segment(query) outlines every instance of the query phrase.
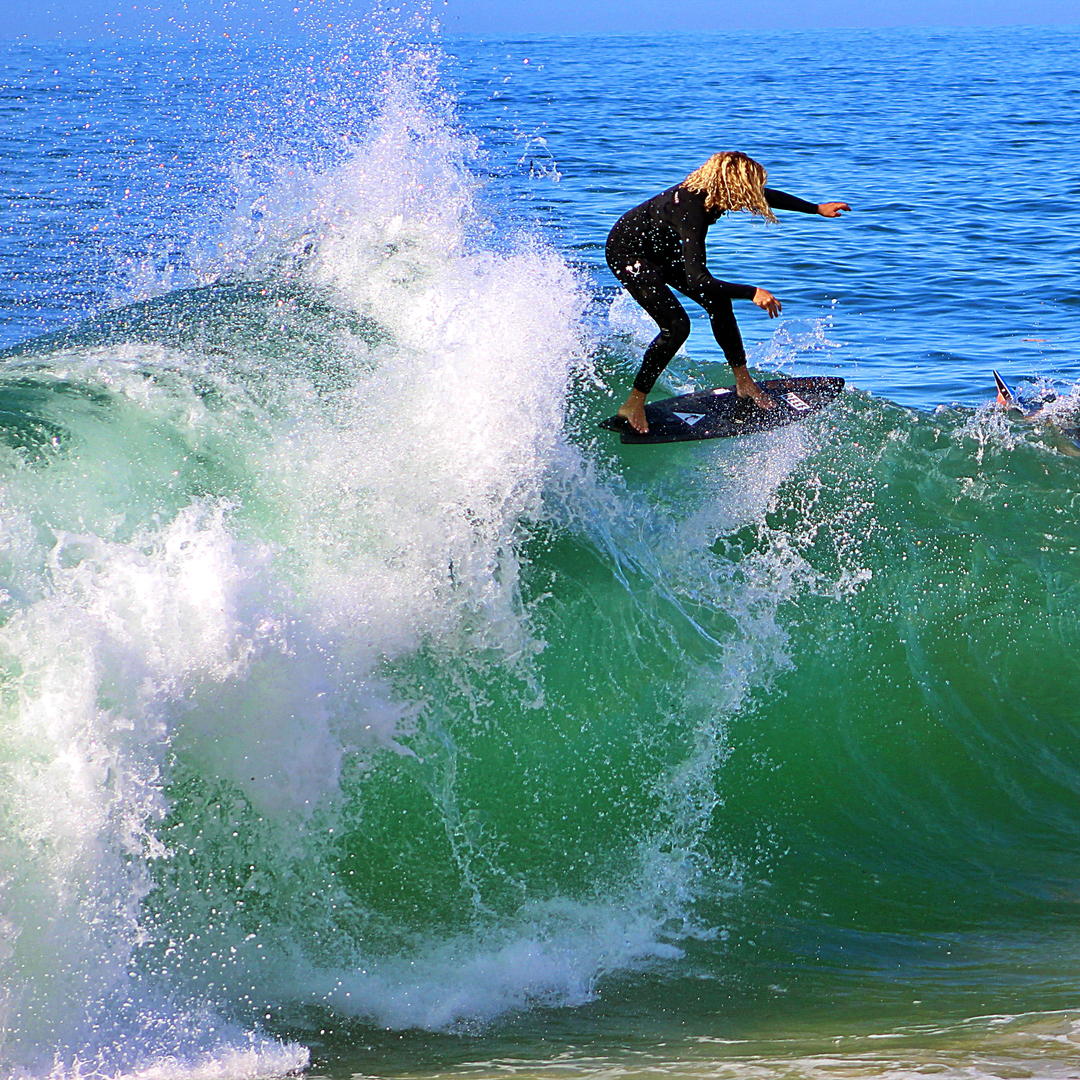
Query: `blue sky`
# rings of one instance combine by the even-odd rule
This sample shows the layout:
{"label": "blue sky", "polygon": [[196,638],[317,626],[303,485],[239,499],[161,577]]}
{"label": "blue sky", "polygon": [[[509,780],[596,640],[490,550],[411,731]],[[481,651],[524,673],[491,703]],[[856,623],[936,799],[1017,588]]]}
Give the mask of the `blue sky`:
{"label": "blue sky", "polygon": [[[723,30],[914,26],[973,26],[1059,23],[1080,25],[1080,0],[677,0],[434,0],[433,9],[447,32],[496,35],[661,30]],[[193,32],[263,34],[274,37],[290,37],[303,25],[331,23],[365,11],[371,0],[165,0],[0,0],[0,38],[27,37],[34,39],[187,36]]]}

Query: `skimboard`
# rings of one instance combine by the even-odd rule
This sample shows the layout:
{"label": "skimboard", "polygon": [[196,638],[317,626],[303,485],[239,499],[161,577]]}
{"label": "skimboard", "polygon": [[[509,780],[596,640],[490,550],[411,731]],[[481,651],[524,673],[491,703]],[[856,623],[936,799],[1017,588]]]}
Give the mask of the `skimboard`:
{"label": "skimboard", "polygon": [[764,410],[748,399],[739,398],[732,387],[722,387],[649,403],[644,408],[649,427],[649,434],[639,434],[622,418],[615,416],[601,422],[601,428],[619,433],[623,443],[645,444],[690,441],[755,434],[786,426],[819,411],[834,400],[843,391],[844,381],[841,377],[806,377],[763,381],[757,384],[773,398],[776,407]]}

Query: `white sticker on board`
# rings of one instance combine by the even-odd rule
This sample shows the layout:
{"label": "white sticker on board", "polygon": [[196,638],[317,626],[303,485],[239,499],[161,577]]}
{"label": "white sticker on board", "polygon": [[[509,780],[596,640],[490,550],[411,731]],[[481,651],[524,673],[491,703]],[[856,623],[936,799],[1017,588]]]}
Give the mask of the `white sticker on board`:
{"label": "white sticker on board", "polygon": [[711,390],[713,395],[722,395],[729,394],[732,392],[729,388],[722,387]]}
{"label": "white sticker on board", "polygon": [[786,392],[784,397],[792,407],[798,411],[805,411],[811,408],[805,401],[792,392]]}
{"label": "white sticker on board", "polygon": [[706,414],[688,413],[682,413],[676,412],[673,414],[690,426],[693,426],[702,419],[704,419]]}

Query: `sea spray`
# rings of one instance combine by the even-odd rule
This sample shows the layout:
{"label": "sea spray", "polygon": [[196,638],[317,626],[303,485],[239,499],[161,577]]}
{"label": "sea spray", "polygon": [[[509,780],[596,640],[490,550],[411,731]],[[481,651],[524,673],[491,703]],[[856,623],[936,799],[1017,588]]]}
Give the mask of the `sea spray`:
{"label": "sea spray", "polygon": [[[30,418],[38,441],[9,440],[6,526],[11,538],[5,654],[9,794],[5,814],[6,1055],[33,1069],[139,1071],[168,1055],[192,1070],[251,1051],[256,1072],[296,1066],[304,1054],[232,1025],[257,1030],[312,981],[305,971],[332,955],[361,969],[369,923],[389,923],[389,940],[401,941],[392,912],[367,911],[348,890],[334,828],[357,819],[355,784],[382,767],[379,749],[425,770],[452,818],[454,795],[442,764],[417,756],[428,700],[402,693],[391,666],[424,649],[520,667],[541,647],[521,602],[520,524],[540,519],[547,478],[577,460],[560,433],[568,376],[582,362],[580,285],[559,258],[532,239],[498,251],[479,243],[464,143],[398,86],[367,140],[329,173],[311,173],[243,267],[230,255],[194,289],[142,301],[135,320],[122,310],[29,349],[5,373],[8,394]],[[582,999],[598,971],[658,948],[643,931],[638,946],[589,944],[595,913],[586,909],[564,944],[539,944],[539,968],[481,1002],[445,1002],[402,1012],[389,989],[356,1011],[431,1025],[494,1014],[525,1000]],[[297,318],[328,304],[361,320],[300,358],[263,352],[267,337],[296,332]],[[496,928],[496,956],[519,958],[530,949]],[[548,928],[568,917],[555,899],[539,904]]]}
{"label": "sea spray", "polygon": [[[734,577],[701,547],[711,516],[736,527],[759,514],[790,464],[769,466],[732,501],[727,464],[682,471],[682,491],[653,501],[589,461],[562,426],[575,378],[589,371],[583,281],[534,234],[495,235],[476,207],[470,141],[456,133],[446,101],[431,104],[428,59],[387,78],[383,107],[364,138],[326,170],[302,169],[261,196],[250,239],[234,229],[191,287],[174,292],[139,285],[143,299],[19,352],[4,377],[32,424],[8,442],[8,527],[13,538],[7,627],[10,783],[7,914],[10,1058],[133,1072],[173,1055],[191,1070],[250,1051],[267,1071],[297,1065],[304,1053],[258,1034],[308,1004],[397,1026],[445,1027],[489,1020],[511,1009],[589,1001],[603,976],[678,957],[685,935],[711,932],[689,910],[703,869],[727,873],[700,845],[716,802],[710,793],[725,754],[724,718],[786,662],[771,568],[756,592],[745,567]],[[669,665],[660,680],[626,654]]]}

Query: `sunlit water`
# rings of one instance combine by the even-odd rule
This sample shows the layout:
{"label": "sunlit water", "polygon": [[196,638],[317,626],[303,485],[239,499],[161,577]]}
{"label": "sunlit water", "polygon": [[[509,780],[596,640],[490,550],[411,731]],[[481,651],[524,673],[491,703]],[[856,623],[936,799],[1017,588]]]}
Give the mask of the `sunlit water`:
{"label": "sunlit water", "polygon": [[[0,344],[0,778],[0,1061],[17,1076],[267,1077],[306,1067],[330,1075],[580,1076],[1075,1075],[1079,1037],[1080,605],[1075,169],[1080,31],[1037,30],[440,40],[418,19],[382,37],[370,27],[317,46],[5,46],[0,91]],[[779,189],[854,207],[838,222],[789,214],[777,228],[736,216],[713,229],[710,260],[719,277],[768,286],[786,305],[779,323],[745,303],[738,314],[757,371],[843,375],[852,391],[820,418],[767,436],[687,446],[623,447],[596,426],[624,395],[652,329],[602,266],[605,233],[622,212],[728,146],[762,159]],[[658,388],[671,393],[729,380],[699,311],[691,339]],[[1031,423],[992,407],[994,367],[1042,414]]]}

